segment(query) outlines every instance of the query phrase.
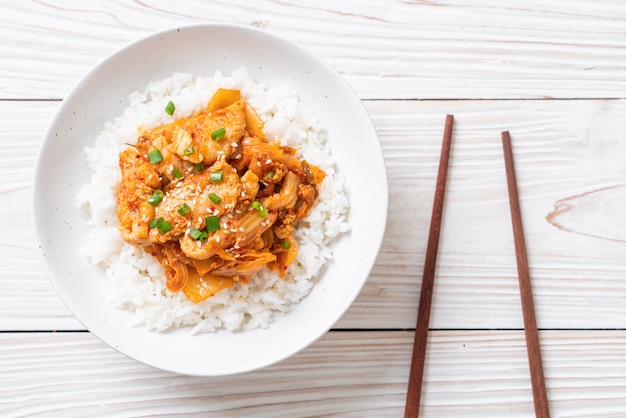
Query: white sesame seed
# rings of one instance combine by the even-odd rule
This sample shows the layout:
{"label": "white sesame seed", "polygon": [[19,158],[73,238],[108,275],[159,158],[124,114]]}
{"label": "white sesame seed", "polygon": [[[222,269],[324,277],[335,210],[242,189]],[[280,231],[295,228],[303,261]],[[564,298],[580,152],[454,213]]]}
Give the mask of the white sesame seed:
{"label": "white sesame seed", "polygon": [[239,146],[238,145],[236,142],[232,142],[231,145],[231,146],[235,148]]}
{"label": "white sesame seed", "polygon": [[241,158],[241,154],[237,154],[234,158],[236,159],[240,159]]}
{"label": "white sesame seed", "polygon": [[234,232],[233,233],[237,232],[237,229],[236,228],[232,228],[231,227],[230,232]]}
{"label": "white sesame seed", "polygon": [[262,162],[258,161],[256,162],[258,167],[261,167],[261,163]]}
{"label": "white sesame seed", "polygon": [[245,232],[245,228],[241,227],[239,229],[240,232]]}
{"label": "white sesame seed", "polygon": [[265,163],[267,165],[271,164],[272,162],[272,160],[271,159],[267,159]]}

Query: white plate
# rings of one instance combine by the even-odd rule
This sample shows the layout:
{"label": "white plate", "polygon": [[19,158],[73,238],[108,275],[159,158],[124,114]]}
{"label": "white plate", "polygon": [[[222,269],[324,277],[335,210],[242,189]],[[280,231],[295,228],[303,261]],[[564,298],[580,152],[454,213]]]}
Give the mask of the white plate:
{"label": "white plate", "polygon": [[[62,103],[43,141],[37,163],[34,185],[34,217],[43,263],[50,279],[66,305],[84,326],[113,348],[130,357],[157,368],[189,375],[223,375],[249,371],[275,363],[301,350],[327,332],[353,302],[368,277],[380,247],[385,228],[388,202],[387,179],[381,147],[369,116],[355,93],[333,70],[299,46],[263,31],[248,27],[222,24],[204,24],[171,29],[151,35],[132,43],[103,60],[76,86]],[[166,78],[176,71],[211,76],[217,69],[228,75],[243,65],[256,80],[269,86],[294,85],[304,103],[315,112],[328,132],[328,140],[339,171],[345,177],[350,206],[348,220],[352,229],[333,245],[334,257],[308,296],[288,314],[277,317],[269,328],[249,331],[191,335],[188,328],[159,334],[130,326],[132,313],[114,309],[104,297],[106,281],[102,269],[89,263],[78,255],[88,235],[88,226],[83,213],[75,204],[77,192],[90,176],[83,148],[96,138],[103,125],[124,107],[129,93],[143,89],[148,81]]]}

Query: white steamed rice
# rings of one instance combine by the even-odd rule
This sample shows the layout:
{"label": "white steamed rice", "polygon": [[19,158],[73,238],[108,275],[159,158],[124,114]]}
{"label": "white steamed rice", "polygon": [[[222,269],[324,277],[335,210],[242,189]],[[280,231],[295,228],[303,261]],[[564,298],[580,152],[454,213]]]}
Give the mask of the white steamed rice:
{"label": "white steamed rice", "polygon": [[[331,241],[348,228],[346,218],[348,200],[344,192],[343,180],[337,174],[324,131],[313,113],[301,102],[293,89],[276,86],[267,87],[254,81],[242,67],[227,77],[218,71],[212,77],[200,77],[179,73],[163,80],[150,82],[144,91],[130,94],[128,106],[121,115],[106,123],[93,145],[84,149],[93,177],[80,189],[77,203],[87,209],[92,230],[84,254],[91,262],[101,265],[106,273],[109,300],[116,308],[134,311],[134,326],[142,326],[155,332],[180,327],[190,327],[193,333],[223,330],[235,331],[268,327],[278,314],[287,312],[310,292],[321,269],[332,256]],[[175,120],[163,110],[169,99],[176,104],[176,118],[192,115],[202,109],[219,87],[240,90],[244,98],[250,102],[265,122],[266,137],[300,149],[299,156],[323,169],[327,175],[321,187],[319,199],[307,218],[299,223],[294,235],[298,243],[298,255],[283,280],[266,268],[255,275],[247,285],[235,285],[198,304],[188,301],[182,292],[172,293],[166,289],[164,273],[159,263],[151,256],[123,241],[118,231],[118,221],[115,208],[118,186],[121,176],[118,164],[119,153],[131,143],[135,143],[140,131]]]}

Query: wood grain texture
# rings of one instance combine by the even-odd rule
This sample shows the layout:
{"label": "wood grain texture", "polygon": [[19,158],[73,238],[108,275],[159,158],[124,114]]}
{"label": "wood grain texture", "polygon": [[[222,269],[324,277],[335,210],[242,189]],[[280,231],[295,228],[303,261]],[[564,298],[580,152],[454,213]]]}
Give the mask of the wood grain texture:
{"label": "wood grain texture", "polygon": [[421,396],[431,312],[433,288],[434,288],[437,263],[437,258],[445,197],[447,175],[452,144],[454,119],[454,115],[446,115],[443,136],[431,215],[428,239],[421,285],[420,295],[409,378],[404,418],[417,418],[419,414],[420,400]]}
{"label": "wood grain texture", "polygon": [[607,0],[506,1],[387,1],[383,3],[372,0],[290,2],[277,0],[245,1],[213,1],[189,0],[172,2],[164,0],[92,2],[45,1],[1,2],[0,7],[0,56],[4,57],[0,71],[0,98],[62,98],[90,68],[110,52],[143,35],[176,25],[218,21],[258,27],[297,42],[327,62],[347,79],[364,99],[605,98],[626,98],[626,48],[626,3]]}
{"label": "wood grain texture", "polygon": [[[626,168],[625,164],[626,102],[620,100],[604,101],[425,101],[371,101],[365,102],[381,138],[389,176],[390,214],[382,249],[364,289],[337,326],[343,328],[412,328],[415,323],[441,135],[441,119],[449,112],[456,114],[455,147],[451,155],[447,202],[444,217],[431,323],[432,328],[523,328],[499,132],[509,128],[516,138],[515,149],[530,268],[533,280],[539,328],[623,328],[626,318],[626,257],[626,242],[615,238],[626,231],[622,210],[626,197]],[[0,218],[9,220],[0,236],[0,293],[5,296],[0,306],[0,322],[4,330],[37,329],[82,329],[60,301],[40,267],[30,224],[30,185],[35,154],[49,119],[58,106],[58,102],[0,102],[0,171]],[[21,151],[15,150],[13,144],[20,143]]]}
{"label": "wood grain texture", "polygon": [[[0,238],[0,417],[170,416],[235,417],[303,417],[307,416],[396,417],[403,413],[413,337],[415,319],[441,135],[441,121],[445,114],[455,114],[455,146],[452,153],[432,309],[430,338],[426,358],[422,414],[426,417],[533,417],[533,405],[507,200],[499,133],[508,129],[515,138],[516,165],[538,323],[552,417],[626,417],[626,216],[626,76],[626,3],[612,0],[503,0],[391,0],[305,1],[247,0],[113,0],[109,1],[11,0],[0,2],[0,216],[3,223]],[[31,188],[35,156],[49,120],[72,87],[103,57],[136,38],[171,26],[214,21],[235,23],[259,28],[296,42],[331,65],[353,86],[372,116],[384,150],[390,182],[390,210],[384,244],[362,293],[332,331],[296,356],[271,367],[243,375],[209,379],[179,376],[148,368],[108,348],[89,332],[50,332],[84,329],[60,301],[39,263],[31,223]]]}
{"label": "wood grain texture", "polygon": [[[403,412],[413,332],[331,332],[308,348],[288,360],[252,373],[219,378],[186,377],[155,370],[122,356],[87,333],[0,334],[0,409],[3,417],[46,416],[80,417],[89,416],[180,416],[229,417],[240,416],[273,417],[336,416],[349,417],[399,417]],[[476,417],[533,417],[532,397],[523,331],[495,332],[433,332],[427,356],[422,412],[424,417],[451,416]],[[548,392],[555,417],[597,417],[618,416],[624,412],[623,401],[626,397],[626,377],[622,371],[626,360],[626,332],[549,331],[540,333],[544,350]]]}
{"label": "wood grain texture", "polygon": [[510,209],[512,221],[516,260],[526,343],[534,402],[535,414],[537,418],[549,418],[550,414],[546,391],[541,352],[536,321],[531,279],[529,270],[520,204],[515,169],[515,165],[510,133],[505,130],[502,134],[502,141]]}

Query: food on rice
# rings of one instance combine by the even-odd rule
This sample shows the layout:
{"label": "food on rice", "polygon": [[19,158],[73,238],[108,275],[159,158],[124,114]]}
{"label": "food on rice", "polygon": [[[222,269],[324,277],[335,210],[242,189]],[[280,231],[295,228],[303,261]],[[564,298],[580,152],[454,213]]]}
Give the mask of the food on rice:
{"label": "food on rice", "polygon": [[297,244],[292,235],[295,224],[306,217],[318,194],[318,186],[326,175],[321,169],[295,156],[296,149],[281,145],[279,141],[266,142],[262,131],[263,121],[248,102],[240,98],[239,90],[219,89],[212,98],[206,111],[153,128],[141,134],[135,146],[120,152],[119,161],[122,176],[117,201],[120,234],[127,243],[140,246],[160,263],[165,272],[167,289],[172,292],[182,291],[190,301],[197,303],[236,283],[245,284],[256,273],[266,266],[283,278],[297,254]]}
{"label": "food on rice", "polygon": [[[82,187],[78,197],[79,204],[85,207],[92,231],[84,252],[86,257],[104,268],[110,301],[118,308],[133,312],[134,324],[158,331],[192,325],[192,332],[237,331],[269,326],[276,316],[287,312],[310,292],[322,268],[332,257],[332,241],[349,228],[346,220],[348,205],[342,178],[336,171],[324,129],[292,89],[276,86],[270,89],[257,82],[242,68],[227,76],[217,71],[211,78],[178,73],[163,80],[150,82],[144,91],[130,94],[128,106],[121,115],[106,123],[93,144],[85,150],[92,173],[90,181]],[[181,127],[199,115],[229,113],[232,109],[233,114],[205,128],[219,138],[205,143],[194,142],[196,137]],[[169,284],[166,260],[182,260],[188,269],[187,281],[172,280]],[[176,185],[185,182],[212,189],[193,205],[189,192],[175,194]],[[135,193],[136,217],[117,216],[116,196],[127,196],[121,205],[130,204]],[[289,218],[274,224],[276,230],[258,224],[278,216],[282,210]],[[162,126],[170,127],[175,140],[163,142]],[[260,268],[255,256],[247,256],[250,250],[257,251],[264,263],[275,268]],[[224,187],[211,181],[211,173],[220,172]],[[231,259],[237,252],[246,255],[238,267]],[[120,187],[124,170],[134,181]],[[225,225],[229,213],[240,225]],[[207,273],[208,269],[218,273],[240,271],[230,276]],[[213,216],[207,209],[218,210],[218,223]],[[155,206],[142,204],[149,200],[161,202]],[[218,237],[230,243],[215,246]],[[224,232],[235,229],[229,242]],[[254,232],[247,240],[243,234],[249,229]],[[220,226],[217,232],[207,231],[207,217],[210,229]],[[168,238],[178,234],[180,244]],[[249,195],[247,200],[241,198],[241,192]]]}

